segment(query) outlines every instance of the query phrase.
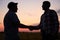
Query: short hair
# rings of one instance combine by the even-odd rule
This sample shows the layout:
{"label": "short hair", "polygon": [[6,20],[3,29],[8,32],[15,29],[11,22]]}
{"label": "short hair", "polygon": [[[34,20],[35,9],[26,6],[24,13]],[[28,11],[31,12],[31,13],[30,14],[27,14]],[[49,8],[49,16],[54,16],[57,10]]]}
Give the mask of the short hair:
{"label": "short hair", "polygon": [[18,3],[10,2],[9,3],[7,7],[10,9],[15,7],[15,5],[16,7]]}
{"label": "short hair", "polygon": [[50,7],[50,5],[51,5],[49,1],[44,1],[43,4],[48,7]]}

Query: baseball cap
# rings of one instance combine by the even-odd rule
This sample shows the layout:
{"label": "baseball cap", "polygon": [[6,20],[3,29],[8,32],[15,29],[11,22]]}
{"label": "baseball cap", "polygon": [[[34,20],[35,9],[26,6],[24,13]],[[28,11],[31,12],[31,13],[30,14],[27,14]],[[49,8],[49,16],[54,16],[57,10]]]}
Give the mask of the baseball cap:
{"label": "baseball cap", "polygon": [[11,8],[15,8],[13,7],[17,6],[18,3],[13,2],[9,2],[8,5],[9,10]]}

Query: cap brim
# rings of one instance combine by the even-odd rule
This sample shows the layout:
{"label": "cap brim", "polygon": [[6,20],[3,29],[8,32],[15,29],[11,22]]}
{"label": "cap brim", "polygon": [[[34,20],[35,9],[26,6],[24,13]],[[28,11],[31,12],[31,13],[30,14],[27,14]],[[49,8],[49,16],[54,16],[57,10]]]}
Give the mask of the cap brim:
{"label": "cap brim", "polygon": [[18,3],[15,3],[16,6]]}

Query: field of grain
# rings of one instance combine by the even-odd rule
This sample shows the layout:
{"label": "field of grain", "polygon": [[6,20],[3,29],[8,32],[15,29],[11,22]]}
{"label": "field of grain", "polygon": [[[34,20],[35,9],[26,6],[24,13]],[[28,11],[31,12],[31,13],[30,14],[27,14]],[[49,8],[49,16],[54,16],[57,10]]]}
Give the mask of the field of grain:
{"label": "field of grain", "polygon": [[[41,35],[42,37],[41,33],[37,32],[36,33],[32,32],[34,33],[30,32],[20,32],[19,34],[20,40],[41,40],[42,39]],[[0,32],[0,40],[4,40],[4,33],[2,32]],[[60,40],[60,32],[58,35],[58,39],[56,40]]]}

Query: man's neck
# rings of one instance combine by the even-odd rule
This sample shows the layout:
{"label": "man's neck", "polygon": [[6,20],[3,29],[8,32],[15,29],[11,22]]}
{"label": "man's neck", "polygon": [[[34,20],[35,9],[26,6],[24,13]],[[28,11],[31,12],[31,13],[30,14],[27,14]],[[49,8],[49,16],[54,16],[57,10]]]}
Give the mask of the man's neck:
{"label": "man's neck", "polygon": [[10,12],[14,12],[15,13],[13,10],[9,10]]}
{"label": "man's neck", "polygon": [[49,11],[51,9],[46,9],[45,12]]}

